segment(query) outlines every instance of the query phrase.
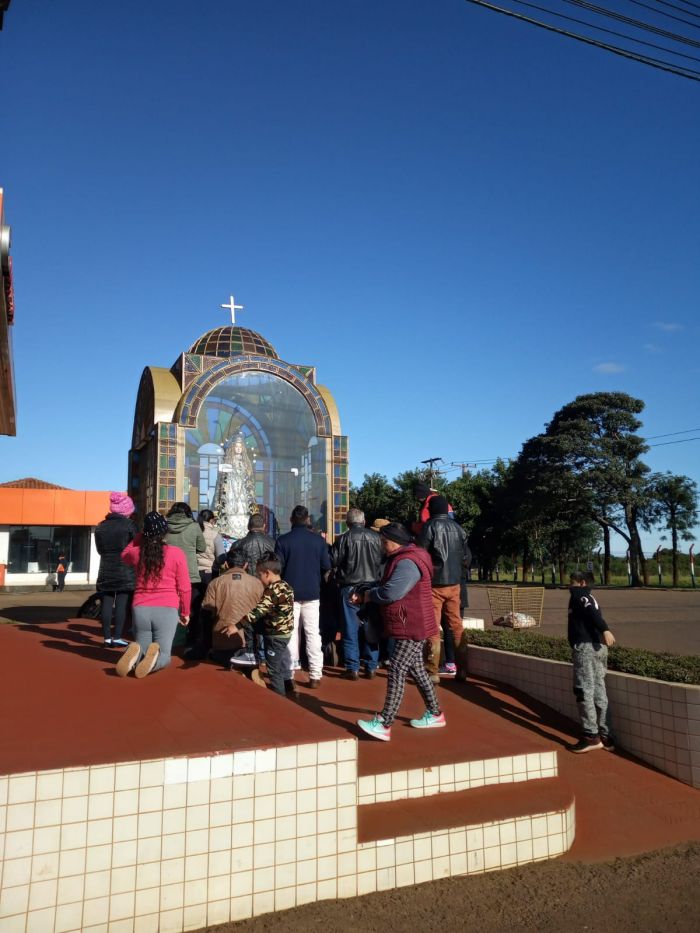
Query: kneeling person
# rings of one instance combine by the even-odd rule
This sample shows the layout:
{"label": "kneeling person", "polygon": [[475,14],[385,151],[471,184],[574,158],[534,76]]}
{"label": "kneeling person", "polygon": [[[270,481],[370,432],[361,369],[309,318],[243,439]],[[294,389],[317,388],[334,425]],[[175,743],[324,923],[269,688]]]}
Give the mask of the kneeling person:
{"label": "kneeling person", "polygon": [[[215,659],[228,661],[232,653],[238,650],[245,644],[245,634],[242,626],[235,625],[240,619],[257,606],[263,596],[264,588],[260,580],[248,573],[248,562],[246,554],[235,546],[226,555],[224,571],[209,583],[200,610],[211,612],[214,616],[214,623],[212,635],[212,646]],[[233,624],[236,630],[232,635],[226,632]]]}
{"label": "kneeling person", "polygon": [[[254,648],[256,634],[263,634],[266,665],[272,689],[280,695],[285,695],[284,662],[287,647],[294,628],[294,593],[290,586],[281,579],[281,565],[279,559],[271,552],[267,552],[257,561],[256,575],[265,588],[260,602],[240,620],[245,632],[245,646],[231,658],[231,665],[243,667],[257,667]],[[222,630],[227,634],[234,634],[239,626],[233,623]]]}

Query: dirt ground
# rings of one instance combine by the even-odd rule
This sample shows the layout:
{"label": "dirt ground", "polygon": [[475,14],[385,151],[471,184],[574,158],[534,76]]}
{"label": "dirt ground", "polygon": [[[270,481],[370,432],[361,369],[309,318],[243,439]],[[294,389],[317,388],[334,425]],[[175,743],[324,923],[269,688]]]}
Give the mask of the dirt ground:
{"label": "dirt ground", "polygon": [[593,933],[695,933],[700,927],[700,899],[696,882],[700,874],[700,842],[639,856],[594,864],[554,861],[475,876],[451,878],[427,884],[372,894],[350,900],[322,902],[246,921],[207,928],[218,933],[277,931],[281,933],[305,933],[315,930],[367,933],[383,933],[387,930],[433,933],[469,929],[485,933],[571,933],[589,930]]}

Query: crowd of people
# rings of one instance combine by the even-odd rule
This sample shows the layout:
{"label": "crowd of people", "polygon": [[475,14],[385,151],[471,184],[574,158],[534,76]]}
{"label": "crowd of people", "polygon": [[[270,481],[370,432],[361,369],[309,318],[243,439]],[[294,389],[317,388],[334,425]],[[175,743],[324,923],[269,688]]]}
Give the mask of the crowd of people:
{"label": "crowd of people", "polygon": [[[346,517],[347,530],[329,546],[324,536],[312,528],[308,509],[298,504],[290,516],[291,530],[275,539],[266,534],[262,514],[251,514],[246,535],[229,544],[218,531],[213,512],[202,509],[196,520],[186,502],[175,503],[165,517],[156,511],[146,514],[140,533],[133,522],[134,502],[123,493],[111,493],[110,513],[96,530],[96,544],[101,560],[97,586],[100,594],[104,645],[124,649],[115,666],[118,676],[142,678],[169,665],[179,625],[186,627],[185,656],[192,660],[209,659],[240,670],[265,668],[270,688],[282,696],[298,696],[297,672],[305,666],[309,677],[301,684],[314,691],[321,685],[325,657],[340,661],[344,680],[373,679],[381,663],[388,669],[384,708],[372,718],[357,723],[372,738],[388,741],[410,675],[426,705],[424,715],[409,722],[417,730],[447,725],[435,688],[441,677],[456,674],[455,651],[463,636],[462,612],[468,603],[465,580],[471,557],[465,533],[447,500],[423,483],[414,489],[418,502],[417,519],[410,527],[387,518],[377,520],[368,528],[363,511],[350,507]],[[583,578],[572,580],[569,629],[574,661],[575,689],[585,733],[576,751],[612,746],[604,681],[608,646],[615,642]],[[123,638],[131,604],[133,641]]]}

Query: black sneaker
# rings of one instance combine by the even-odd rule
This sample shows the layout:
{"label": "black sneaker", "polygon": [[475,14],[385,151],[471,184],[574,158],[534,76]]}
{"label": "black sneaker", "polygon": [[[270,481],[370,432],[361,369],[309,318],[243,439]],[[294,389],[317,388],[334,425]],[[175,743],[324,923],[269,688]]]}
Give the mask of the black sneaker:
{"label": "black sneaker", "polygon": [[615,744],[614,739],[610,735],[606,734],[605,735],[601,734],[600,736],[600,740],[605,750],[614,751],[615,749]]}
{"label": "black sneaker", "polygon": [[346,670],[340,675],[341,679],[351,680],[355,681],[359,679],[359,672],[355,670]]}
{"label": "black sneaker", "polygon": [[602,749],[604,746],[599,736],[583,736],[576,745],[568,747],[574,753],[585,753],[593,750]]}

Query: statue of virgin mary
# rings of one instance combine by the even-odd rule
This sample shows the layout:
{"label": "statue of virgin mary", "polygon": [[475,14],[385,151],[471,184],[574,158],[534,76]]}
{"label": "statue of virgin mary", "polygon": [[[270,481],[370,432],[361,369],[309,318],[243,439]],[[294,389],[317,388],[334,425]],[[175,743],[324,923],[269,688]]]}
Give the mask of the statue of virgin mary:
{"label": "statue of virgin mary", "polygon": [[238,432],[225,449],[224,457],[219,469],[213,507],[217,517],[217,525],[221,533],[235,539],[243,538],[248,532],[248,523],[250,515],[258,510],[255,497],[254,473],[250,457],[245,445],[243,434]]}

